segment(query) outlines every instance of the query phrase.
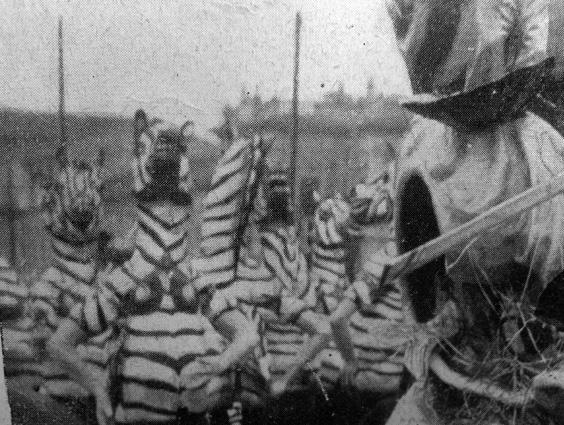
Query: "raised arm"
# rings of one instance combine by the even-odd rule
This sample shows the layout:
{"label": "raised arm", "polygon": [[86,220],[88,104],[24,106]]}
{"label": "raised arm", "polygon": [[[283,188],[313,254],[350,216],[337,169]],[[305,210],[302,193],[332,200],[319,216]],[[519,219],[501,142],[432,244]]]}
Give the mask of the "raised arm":
{"label": "raised arm", "polygon": [[255,347],[259,344],[259,336],[255,324],[246,318],[240,310],[232,309],[224,312],[215,318],[212,323],[218,332],[230,341],[229,345],[218,357],[218,363],[226,370],[233,365],[238,362]]}

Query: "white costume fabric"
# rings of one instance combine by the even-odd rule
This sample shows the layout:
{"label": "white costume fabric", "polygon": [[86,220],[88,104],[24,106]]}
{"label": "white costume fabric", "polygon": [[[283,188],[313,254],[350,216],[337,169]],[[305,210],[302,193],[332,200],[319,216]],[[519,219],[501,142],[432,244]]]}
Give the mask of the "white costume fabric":
{"label": "white costume fabric", "polygon": [[405,58],[408,69],[412,73],[420,51],[427,40],[433,15],[450,13],[452,8],[458,8],[459,23],[450,52],[442,61],[434,76],[436,86],[442,87],[446,86],[462,74],[465,78],[465,92],[500,78],[509,72],[538,63],[547,57],[549,25],[549,0],[452,0],[448,1],[426,0],[386,0],[389,12],[398,33],[398,44]]}
{"label": "white costume fabric", "polygon": [[476,32],[476,44],[467,69],[465,90],[469,90],[500,78],[508,72],[539,63],[547,57],[549,23],[548,6],[548,0],[475,0],[465,7],[474,8],[472,26]]}

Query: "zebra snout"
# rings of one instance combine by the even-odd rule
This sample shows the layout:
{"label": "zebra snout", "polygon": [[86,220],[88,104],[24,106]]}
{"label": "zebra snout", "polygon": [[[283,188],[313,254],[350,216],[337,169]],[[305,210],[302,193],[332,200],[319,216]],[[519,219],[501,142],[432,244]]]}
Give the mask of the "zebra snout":
{"label": "zebra snout", "polygon": [[73,226],[78,230],[82,232],[86,231],[94,219],[94,215],[93,211],[89,209],[77,208],[71,213],[70,220]]}
{"label": "zebra snout", "polygon": [[147,170],[155,183],[159,185],[176,187],[178,183],[180,166],[180,158],[174,158],[154,156],[149,159],[147,166]]}

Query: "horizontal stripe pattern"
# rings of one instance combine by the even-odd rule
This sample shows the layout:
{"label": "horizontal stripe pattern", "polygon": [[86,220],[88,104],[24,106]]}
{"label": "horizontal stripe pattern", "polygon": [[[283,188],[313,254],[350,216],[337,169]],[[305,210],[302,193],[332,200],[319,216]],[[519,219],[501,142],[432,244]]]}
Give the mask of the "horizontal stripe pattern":
{"label": "horizontal stripe pattern", "polygon": [[2,332],[4,363],[4,372],[8,381],[17,381],[19,385],[33,388],[39,386],[43,380],[43,366],[41,360],[42,354],[38,348],[34,336],[41,333],[41,329],[29,315],[29,292],[24,283],[19,281],[17,273],[9,264],[6,259],[0,257],[0,309],[4,315],[10,318],[2,323]]}
{"label": "horizontal stripe pattern", "polygon": [[394,282],[383,290],[380,297],[368,305],[361,305],[359,311],[351,317],[350,328],[354,346],[359,365],[355,383],[359,390],[378,392],[393,392],[399,390],[404,369],[403,362],[403,352],[384,350],[379,347],[377,338],[368,331],[375,326],[377,321],[387,320],[400,321],[404,319],[402,307],[401,292]]}
{"label": "horizontal stripe pattern", "polygon": [[[340,199],[327,199],[317,206],[313,223],[313,236],[310,240],[312,254],[311,261],[312,275],[316,281],[318,311],[328,316],[334,311],[343,298],[343,294],[348,282],[346,278],[345,262],[346,258],[344,237],[341,233],[343,228],[338,226],[338,217],[347,217],[349,213],[348,205]],[[327,389],[332,389],[336,386],[344,364],[342,357],[334,342],[331,341],[330,346],[319,353],[311,364],[316,375],[309,378],[315,381],[320,380]]]}
{"label": "horizontal stripe pattern", "polygon": [[[97,272],[92,262],[73,262],[70,258],[56,258],[54,266],[47,270],[39,281],[32,285],[30,292],[33,313],[52,334],[61,320],[69,315],[75,306],[80,305],[95,294],[95,289],[93,285]],[[115,338],[114,329],[110,328],[100,335],[96,335],[84,342],[78,345],[77,350],[79,355],[86,363],[93,373],[107,376],[109,360],[115,349],[112,342]],[[43,391],[52,396],[71,398],[88,396],[88,392],[72,380],[65,372],[64,368],[54,360],[46,359],[43,363]]]}
{"label": "horizontal stripe pattern", "polygon": [[[359,365],[354,384],[360,391],[381,392],[398,391],[404,370],[402,360],[403,353],[381,349],[375,336],[368,331],[375,326],[376,321],[403,321],[403,315],[401,294],[397,285],[394,283],[380,290],[377,299],[372,299],[370,304],[359,303],[359,311],[352,315],[350,322],[350,330],[355,352]],[[346,256],[345,240],[343,236],[344,227],[338,223],[345,223],[350,214],[350,208],[342,199],[329,199],[319,205],[316,211],[312,244],[312,272],[316,278],[319,310],[327,314],[331,314],[346,294],[355,290],[347,281],[345,272]],[[322,381],[329,387],[337,385],[344,362],[333,341],[331,347],[321,352],[314,362],[314,367]]]}
{"label": "horizontal stripe pattern", "polygon": [[223,342],[209,321],[201,312],[203,307],[205,287],[196,287],[194,270],[199,263],[187,260],[186,241],[186,222],[188,216],[177,209],[175,218],[169,217],[166,209],[142,203],[139,208],[138,230],[135,250],[131,259],[108,275],[95,295],[87,299],[80,309],[73,310],[73,317],[90,333],[100,332],[116,321],[120,323],[124,333],[123,342],[117,358],[118,405],[116,411],[117,422],[148,421],[166,421],[174,419],[179,408],[185,407],[194,412],[201,412],[222,405],[231,393],[229,374],[197,374],[199,365],[196,361],[200,356],[217,355],[225,348]]}
{"label": "horizontal stripe pattern", "polygon": [[[258,314],[263,318],[262,345],[265,356],[265,366],[268,370],[270,381],[274,382],[283,378],[285,372],[295,364],[298,351],[307,338],[306,334],[293,323],[298,317],[300,313],[306,310],[313,310],[315,306],[315,294],[310,282],[306,259],[299,247],[299,243],[294,226],[278,226],[262,230],[261,239],[265,266],[279,283],[280,287],[278,295],[278,311],[273,311],[272,306],[258,306]],[[291,385],[288,391],[301,391],[307,389],[307,383],[301,379]]]}

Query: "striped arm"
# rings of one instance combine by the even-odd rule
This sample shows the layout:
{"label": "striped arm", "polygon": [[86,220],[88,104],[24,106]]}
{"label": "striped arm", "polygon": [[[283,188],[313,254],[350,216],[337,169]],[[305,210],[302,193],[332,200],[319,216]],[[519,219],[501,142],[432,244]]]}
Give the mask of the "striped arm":
{"label": "striped arm", "polygon": [[212,319],[218,316],[224,312],[233,309],[241,309],[245,314],[250,306],[268,306],[278,312],[280,304],[280,295],[282,287],[280,280],[276,279],[272,272],[265,266],[264,262],[254,260],[247,256],[244,246],[243,251],[238,263],[237,272],[237,279],[229,286],[215,292],[210,302],[210,315]]}
{"label": "striped arm", "polygon": [[27,387],[37,387],[43,382],[44,370],[41,353],[34,337],[35,334],[41,331],[36,322],[29,317],[24,318],[3,324],[2,329],[2,337],[4,344],[4,369],[7,380],[17,380],[19,385]]}
{"label": "striped arm", "polygon": [[381,291],[382,295],[369,306],[362,306],[359,311],[352,316],[350,324],[352,338],[359,365],[355,381],[356,387],[360,390],[385,393],[399,391],[404,369],[403,362],[403,352],[383,349],[379,347],[377,338],[369,334],[369,329],[373,327],[377,321],[404,321],[400,289],[394,283]]}
{"label": "striped arm", "polygon": [[[241,361],[238,368],[232,372],[233,390],[233,399],[241,401],[246,410],[265,406],[268,396],[269,389],[265,377],[261,372],[260,365],[258,360],[263,354],[260,346],[257,346],[253,351]],[[245,302],[240,304],[240,308],[250,322],[254,323],[258,334],[262,335],[262,326],[256,305],[253,305]],[[239,386],[237,386],[237,379],[239,379]]]}
{"label": "striped arm", "polygon": [[31,311],[36,320],[46,327],[50,332],[54,332],[59,324],[65,305],[63,302],[64,294],[57,286],[57,280],[61,280],[58,272],[51,268],[44,273],[38,281],[34,282],[30,288],[30,293]]}

